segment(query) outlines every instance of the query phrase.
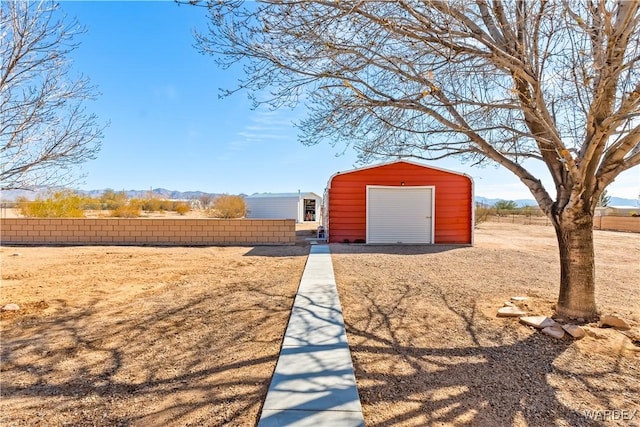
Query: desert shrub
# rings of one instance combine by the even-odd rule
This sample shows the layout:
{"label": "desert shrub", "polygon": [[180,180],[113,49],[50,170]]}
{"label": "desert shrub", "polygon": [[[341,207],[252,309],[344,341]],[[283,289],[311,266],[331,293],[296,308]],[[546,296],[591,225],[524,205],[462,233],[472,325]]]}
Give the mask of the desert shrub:
{"label": "desert shrub", "polygon": [[100,199],[102,209],[107,210],[114,210],[127,204],[127,197],[124,191],[120,192],[116,192],[112,189],[106,189],[101,196]]}
{"label": "desert shrub", "polygon": [[500,200],[494,204],[494,208],[497,210],[497,214],[500,215],[504,215],[509,213],[517,209],[517,205],[515,201],[509,200]]}
{"label": "desert shrub", "polygon": [[540,217],[545,216],[544,212],[538,207],[536,206],[525,206],[523,207],[518,209],[519,211],[522,215],[526,215],[528,217],[533,217],[531,216]]}
{"label": "desert shrub", "polygon": [[179,202],[175,204],[174,209],[179,215],[184,215],[189,212],[191,211],[191,209],[190,205],[184,202]]}
{"label": "desert shrub", "polygon": [[82,206],[83,210],[101,210],[102,208],[102,204],[100,200],[96,198],[89,197],[85,197],[83,201],[83,205]]}
{"label": "desert shrub", "polygon": [[224,195],[219,196],[213,201],[212,209],[208,210],[208,215],[213,217],[222,218],[242,218],[246,216],[246,204],[244,198],[241,196],[224,194]]}
{"label": "desert shrub", "polygon": [[26,217],[49,218],[73,218],[84,217],[84,206],[89,199],[71,191],[57,191],[45,198],[39,197],[33,201],[29,201],[23,198],[18,200],[18,204],[21,214]]}
{"label": "desert shrub", "polygon": [[161,210],[162,204],[162,200],[158,198],[154,197],[149,197],[149,198],[142,200],[141,201],[141,209],[147,212],[157,212]]}
{"label": "desert shrub", "polygon": [[122,205],[118,206],[114,209],[111,210],[110,214],[112,217],[129,218],[135,218],[141,216],[142,208],[142,201],[136,199],[132,199]]}
{"label": "desert shrub", "polygon": [[492,208],[488,207],[484,205],[476,205],[475,214],[475,224],[476,226],[481,223],[487,221],[490,216],[494,214],[495,214],[495,210]]}

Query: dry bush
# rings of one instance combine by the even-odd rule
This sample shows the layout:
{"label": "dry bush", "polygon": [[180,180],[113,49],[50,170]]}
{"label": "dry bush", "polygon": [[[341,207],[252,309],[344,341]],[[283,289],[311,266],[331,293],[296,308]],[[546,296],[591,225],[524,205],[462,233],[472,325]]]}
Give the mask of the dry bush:
{"label": "dry bush", "polygon": [[189,212],[191,211],[191,209],[190,205],[184,202],[179,202],[175,204],[174,209],[179,215],[184,215]]}
{"label": "dry bush", "polygon": [[154,212],[161,211],[162,205],[162,200],[155,197],[150,197],[150,198],[140,201],[142,202],[141,207],[141,209],[147,212]]}
{"label": "dry bush", "polygon": [[18,200],[19,209],[21,214],[26,217],[47,218],[73,218],[84,217],[84,211],[85,207],[91,199],[70,191],[58,191],[45,198],[38,197],[33,201],[29,201],[24,198]]}
{"label": "dry bush", "polygon": [[124,191],[120,192],[116,192],[112,189],[106,189],[101,196],[100,199],[102,209],[107,210],[114,210],[127,204],[127,197]]}
{"label": "dry bush", "polygon": [[217,218],[242,218],[246,216],[246,204],[244,199],[242,196],[232,195],[225,195],[218,196],[213,203],[212,209],[208,210],[208,215]]}
{"label": "dry bush", "polygon": [[129,218],[133,218],[140,217],[142,212],[142,201],[135,199],[131,199],[125,204],[117,207],[111,210],[110,214],[112,217]]}
{"label": "dry bush", "polygon": [[494,215],[495,213],[495,209],[481,205],[476,205],[475,214],[475,224],[476,226],[483,222],[487,221],[490,215]]}

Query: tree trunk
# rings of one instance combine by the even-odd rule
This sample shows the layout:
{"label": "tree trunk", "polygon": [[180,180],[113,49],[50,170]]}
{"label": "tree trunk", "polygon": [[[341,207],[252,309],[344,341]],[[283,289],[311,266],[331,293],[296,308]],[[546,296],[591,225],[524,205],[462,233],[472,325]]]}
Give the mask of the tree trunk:
{"label": "tree trunk", "polygon": [[597,313],[595,301],[595,270],[593,236],[593,216],[587,213],[568,210],[563,212],[554,224],[559,248],[561,270],[560,289],[556,310],[559,317],[572,318],[594,319]]}

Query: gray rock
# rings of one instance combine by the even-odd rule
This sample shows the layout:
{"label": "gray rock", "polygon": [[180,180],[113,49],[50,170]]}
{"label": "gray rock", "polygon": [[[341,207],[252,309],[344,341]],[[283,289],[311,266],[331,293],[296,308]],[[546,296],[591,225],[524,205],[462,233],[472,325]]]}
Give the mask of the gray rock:
{"label": "gray rock", "polygon": [[630,326],[627,322],[619,317],[611,315],[604,315],[600,317],[599,327],[604,327],[608,327],[607,326],[622,330],[629,330]]}
{"label": "gray rock", "polygon": [[557,323],[552,319],[548,317],[544,316],[528,316],[520,318],[520,322],[528,326],[531,326],[538,329],[543,329],[549,327],[557,325]]}
{"label": "gray rock", "polygon": [[498,309],[497,316],[500,317],[518,317],[522,316],[526,314],[526,312],[517,307],[511,306],[508,306]]}
{"label": "gray rock", "polygon": [[561,327],[570,335],[574,338],[576,339],[580,339],[585,338],[586,334],[585,330],[581,327],[577,325],[569,324],[565,325]]}
{"label": "gray rock", "polygon": [[2,311],[16,311],[20,310],[20,308],[17,304],[13,303],[9,303],[11,304],[6,304],[6,305],[2,307]]}
{"label": "gray rock", "polygon": [[559,325],[555,325],[553,326],[545,327],[542,331],[543,333],[547,335],[556,338],[561,339],[563,338],[565,334],[565,330]]}

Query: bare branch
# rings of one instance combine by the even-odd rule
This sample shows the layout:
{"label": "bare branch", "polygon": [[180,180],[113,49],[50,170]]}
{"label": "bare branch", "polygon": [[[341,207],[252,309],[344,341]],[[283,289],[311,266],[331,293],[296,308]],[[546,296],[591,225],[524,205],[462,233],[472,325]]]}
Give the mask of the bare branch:
{"label": "bare branch", "polygon": [[73,167],[94,157],[98,150],[103,128],[98,125],[95,115],[86,113],[82,102],[95,98],[96,91],[84,77],[71,78],[68,56],[78,46],[73,39],[84,31],[75,20],[67,20],[54,3],[21,1],[17,2],[1,2],[0,10],[0,188],[5,189],[32,188],[39,186],[68,184],[74,180]]}
{"label": "bare branch", "polygon": [[[303,143],[311,144],[323,141],[355,147],[363,160],[381,156],[411,156],[430,160],[454,155],[474,163],[488,161],[507,167],[527,185],[545,211],[555,216],[574,206],[595,206],[594,195],[619,172],[635,165],[635,155],[629,155],[631,137],[620,136],[619,129],[629,129],[639,113],[640,2],[581,2],[461,0],[417,2],[288,1],[247,4],[208,3],[212,21],[208,34],[198,35],[199,48],[227,67],[241,60],[247,77],[241,84],[256,100],[275,107],[305,101],[311,110],[308,118],[299,123]],[[541,183],[522,166],[523,159],[543,160],[555,185],[555,202]]]}

